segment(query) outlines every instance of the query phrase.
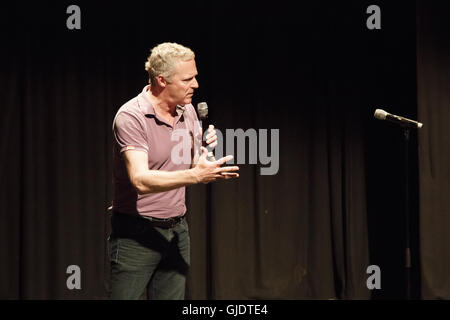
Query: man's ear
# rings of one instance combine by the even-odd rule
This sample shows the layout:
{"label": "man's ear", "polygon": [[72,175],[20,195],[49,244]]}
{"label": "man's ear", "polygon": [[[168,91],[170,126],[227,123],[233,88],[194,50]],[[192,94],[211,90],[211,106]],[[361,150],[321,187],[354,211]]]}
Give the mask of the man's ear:
{"label": "man's ear", "polygon": [[166,79],[161,75],[158,75],[157,78],[158,85],[163,88],[165,88],[166,87],[168,83]]}

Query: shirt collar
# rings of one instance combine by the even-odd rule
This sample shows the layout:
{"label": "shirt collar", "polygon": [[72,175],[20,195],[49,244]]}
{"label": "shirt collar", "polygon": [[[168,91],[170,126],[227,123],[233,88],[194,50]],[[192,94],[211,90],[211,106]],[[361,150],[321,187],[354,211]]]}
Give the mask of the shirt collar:
{"label": "shirt collar", "polygon": [[137,97],[139,107],[144,114],[145,115],[155,115],[155,111],[153,106],[151,103],[149,96],[149,85],[148,85],[143,88],[142,92],[138,95],[138,99]]}
{"label": "shirt collar", "polygon": [[[149,91],[150,85],[148,85],[143,88],[142,92],[138,95],[138,104],[141,110],[144,114],[145,115],[152,115],[156,116],[154,108],[150,100],[149,95]],[[177,105],[176,107],[176,111],[178,116],[181,117],[186,109],[186,107],[182,105]]]}
{"label": "shirt collar", "polygon": [[181,117],[185,111],[186,109],[186,107],[181,105],[177,105],[176,108],[177,115]]}

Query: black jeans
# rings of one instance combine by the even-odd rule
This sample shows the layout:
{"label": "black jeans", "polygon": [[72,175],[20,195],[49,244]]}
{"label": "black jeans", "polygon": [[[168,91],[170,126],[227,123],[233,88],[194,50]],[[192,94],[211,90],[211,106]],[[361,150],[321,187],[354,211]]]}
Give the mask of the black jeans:
{"label": "black jeans", "polygon": [[190,239],[187,221],[183,218],[180,222],[170,228],[153,227],[151,222],[141,217],[137,217],[117,213],[113,213],[112,220],[112,233],[109,239],[109,251],[111,267],[111,299],[139,299],[147,288],[147,299],[155,299],[174,300],[184,299],[185,291],[186,276],[190,262]]}

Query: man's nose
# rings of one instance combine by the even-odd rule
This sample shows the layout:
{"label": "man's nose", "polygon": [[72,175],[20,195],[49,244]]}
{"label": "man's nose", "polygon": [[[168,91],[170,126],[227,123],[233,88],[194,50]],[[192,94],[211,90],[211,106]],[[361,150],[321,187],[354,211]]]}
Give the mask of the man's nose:
{"label": "man's nose", "polygon": [[193,79],[192,88],[196,88],[195,89],[199,87],[199,86],[198,82],[196,78]]}

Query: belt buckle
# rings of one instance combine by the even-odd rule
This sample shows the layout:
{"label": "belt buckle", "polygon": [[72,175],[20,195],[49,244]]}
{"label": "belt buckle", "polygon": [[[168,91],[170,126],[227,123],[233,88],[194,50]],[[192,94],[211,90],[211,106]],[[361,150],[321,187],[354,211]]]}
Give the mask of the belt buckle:
{"label": "belt buckle", "polygon": [[173,218],[170,222],[170,228],[172,228],[178,224],[181,220],[179,217],[177,217]]}

